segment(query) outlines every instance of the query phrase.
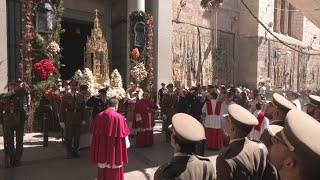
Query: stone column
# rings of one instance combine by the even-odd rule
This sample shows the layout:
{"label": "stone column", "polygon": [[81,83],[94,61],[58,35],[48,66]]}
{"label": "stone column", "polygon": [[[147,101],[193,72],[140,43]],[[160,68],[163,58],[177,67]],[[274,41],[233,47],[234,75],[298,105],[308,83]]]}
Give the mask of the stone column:
{"label": "stone column", "polygon": [[280,24],[281,10],[280,11],[281,7],[281,0],[276,0],[274,5],[275,7],[274,14],[275,12],[274,18],[275,16],[274,21],[274,31],[278,33],[280,32]]}
{"label": "stone column", "polygon": [[156,80],[156,86],[159,90],[163,81],[166,85],[172,81],[172,37],[172,0],[152,0],[151,8],[154,19],[154,54],[155,62],[154,66],[155,72],[154,72]]}
{"label": "stone column", "polygon": [[0,22],[3,22],[0,28],[0,40],[1,38],[0,45],[0,80],[1,78],[0,85],[0,93],[6,92],[6,90],[4,89],[7,83],[8,79],[8,69],[7,65],[8,60],[7,55],[7,18],[6,13],[7,15],[6,8],[6,0],[0,0]]}
{"label": "stone column", "polygon": [[[130,13],[137,10],[145,11],[145,0],[127,0],[127,19],[127,32],[128,34],[130,24],[130,20],[129,17]],[[126,77],[127,75],[126,81],[126,85],[128,85],[130,80],[130,50],[130,46],[129,41],[130,43],[129,36],[127,36],[127,70]]]}
{"label": "stone column", "polygon": [[288,12],[289,8],[289,5],[288,0],[284,0],[283,3],[285,4],[281,7],[284,7],[281,9],[285,9],[283,11],[283,18],[282,16],[283,20],[283,27],[282,31],[283,29],[282,33],[285,35],[288,35],[288,23],[289,17],[288,19],[289,15],[289,10]]}

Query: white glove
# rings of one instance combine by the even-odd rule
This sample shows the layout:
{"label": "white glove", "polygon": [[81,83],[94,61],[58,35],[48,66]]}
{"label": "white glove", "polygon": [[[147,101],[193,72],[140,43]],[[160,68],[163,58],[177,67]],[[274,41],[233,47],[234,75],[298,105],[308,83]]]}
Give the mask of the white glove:
{"label": "white glove", "polygon": [[125,136],[126,148],[128,149],[130,147],[130,143],[128,135],[126,138]]}
{"label": "white glove", "polygon": [[87,123],[83,120],[81,124],[81,125],[85,125]]}
{"label": "white glove", "polygon": [[164,113],[162,117],[164,119],[162,120],[167,120],[167,117]]}
{"label": "white glove", "polygon": [[60,122],[60,124],[61,128],[65,129],[65,126],[64,122]]}

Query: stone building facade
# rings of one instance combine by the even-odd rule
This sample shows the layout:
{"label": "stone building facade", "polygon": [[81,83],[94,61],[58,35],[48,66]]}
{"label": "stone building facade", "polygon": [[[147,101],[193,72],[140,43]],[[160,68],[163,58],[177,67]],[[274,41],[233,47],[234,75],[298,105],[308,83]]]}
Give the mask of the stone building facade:
{"label": "stone building facade", "polygon": [[[276,87],[282,89],[291,89],[296,90],[309,88],[314,89],[318,88],[320,75],[319,73],[320,63],[320,55],[308,55],[311,54],[320,54],[320,29],[309,21],[298,9],[294,7],[286,0],[271,0],[249,1],[244,1],[253,12],[266,27],[277,37],[285,43],[281,43],[274,37],[250,15],[248,10],[239,1],[241,14],[240,19],[239,63],[238,69],[234,69],[238,72],[238,83],[243,85],[254,86],[260,81],[264,79],[270,79],[271,84]],[[248,72],[246,67],[251,67]],[[287,45],[293,48],[286,47]]]}
{"label": "stone building facade", "polygon": [[[98,8],[101,27],[108,44],[110,65],[111,69],[117,68],[124,79],[124,84],[128,84],[129,78],[129,53],[127,36],[128,28],[128,14],[135,10],[144,10],[154,16],[154,32],[155,82],[158,88],[162,82],[168,83],[173,82],[178,86],[202,84],[230,84],[243,85],[253,88],[263,79],[269,79],[273,85],[285,89],[317,88],[320,82],[320,56],[308,55],[292,50],[276,39],[260,25],[239,0],[225,0],[221,8],[205,10],[201,7],[199,0],[92,0],[88,1],[78,0],[64,0],[63,24],[92,27],[95,15],[94,10]],[[243,0],[248,6],[254,15],[274,34],[288,45],[299,51],[307,53],[320,53],[320,28],[314,25],[286,0]],[[19,0],[0,0],[0,22],[5,22],[0,28],[0,35],[2,40],[0,44],[0,93],[3,91],[8,79],[14,79],[19,76],[17,68],[20,61],[17,43],[12,37],[19,37],[19,26],[12,22],[19,21]]]}

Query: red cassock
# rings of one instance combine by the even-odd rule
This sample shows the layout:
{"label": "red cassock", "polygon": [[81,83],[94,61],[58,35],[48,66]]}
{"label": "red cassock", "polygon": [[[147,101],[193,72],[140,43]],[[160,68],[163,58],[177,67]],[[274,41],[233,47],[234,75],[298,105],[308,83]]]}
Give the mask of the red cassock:
{"label": "red cassock", "polygon": [[89,160],[94,163],[99,164],[99,166],[104,168],[98,168],[98,180],[123,180],[124,178],[123,163],[127,163],[128,161],[126,142],[125,138],[131,133],[123,116],[115,111],[113,108],[109,108],[104,111],[98,114],[95,119],[90,128],[90,132],[92,133],[92,140],[90,150]]}
{"label": "red cassock", "polygon": [[136,129],[137,133],[136,138],[136,147],[140,147],[151,146],[153,143],[153,128],[155,125],[154,117],[154,113],[152,109],[153,105],[152,101],[143,99],[140,99],[136,104],[134,111],[134,118],[132,128]]}

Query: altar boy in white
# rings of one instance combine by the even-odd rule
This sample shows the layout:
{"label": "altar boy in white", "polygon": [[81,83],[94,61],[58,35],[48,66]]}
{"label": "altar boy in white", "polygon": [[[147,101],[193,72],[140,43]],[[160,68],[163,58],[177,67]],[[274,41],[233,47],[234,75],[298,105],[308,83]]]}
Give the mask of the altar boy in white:
{"label": "altar boy in white", "polygon": [[262,105],[261,103],[257,103],[256,105],[256,109],[253,113],[253,114],[258,120],[259,124],[252,129],[249,135],[249,136],[251,139],[259,141],[260,139],[261,135],[266,128],[268,128],[269,124],[269,119],[264,116],[264,112],[261,111],[262,107]]}
{"label": "altar boy in white", "polygon": [[223,147],[222,130],[222,115],[223,113],[221,105],[222,104],[219,100],[215,100],[217,99],[217,94],[215,93],[211,93],[210,98],[206,100],[205,104],[202,108],[202,112],[205,116],[204,122],[206,141],[206,147],[210,149],[219,149]]}

